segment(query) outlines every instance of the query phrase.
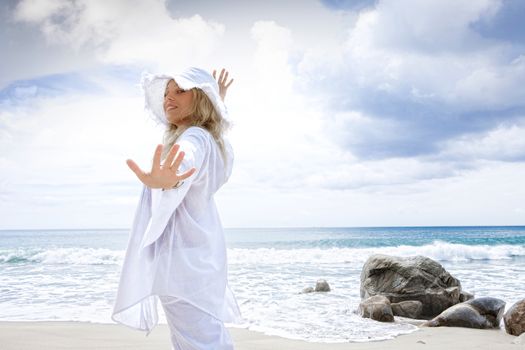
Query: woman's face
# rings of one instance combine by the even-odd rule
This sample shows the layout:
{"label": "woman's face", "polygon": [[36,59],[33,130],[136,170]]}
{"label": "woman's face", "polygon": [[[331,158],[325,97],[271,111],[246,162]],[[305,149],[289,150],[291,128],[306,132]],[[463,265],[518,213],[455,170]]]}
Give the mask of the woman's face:
{"label": "woman's face", "polygon": [[169,123],[174,124],[178,126],[183,125],[189,121],[183,119],[189,114],[193,101],[193,93],[189,90],[187,91],[180,89],[176,82],[172,79],[167,84],[164,96],[164,103],[163,105],[166,116]]}

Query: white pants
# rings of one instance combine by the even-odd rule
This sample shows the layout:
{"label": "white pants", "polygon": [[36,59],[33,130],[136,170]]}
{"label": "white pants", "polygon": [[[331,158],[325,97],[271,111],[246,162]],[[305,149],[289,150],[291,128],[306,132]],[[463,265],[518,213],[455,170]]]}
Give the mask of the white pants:
{"label": "white pants", "polygon": [[214,317],[190,304],[177,298],[166,296],[158,296],[165,312],[170,332],[173,350],[234,350],[233,342],[228,331],[222,322]]}

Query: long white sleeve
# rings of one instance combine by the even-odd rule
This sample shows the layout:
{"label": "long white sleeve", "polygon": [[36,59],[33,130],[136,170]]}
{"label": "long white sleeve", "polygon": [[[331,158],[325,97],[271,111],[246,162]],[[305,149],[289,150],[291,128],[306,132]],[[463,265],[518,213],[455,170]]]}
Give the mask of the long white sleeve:
{"label": "long white sleeve", "polygon": [[188,192],[193,183],[202,175],[201,168],[204,159],[209,151],[209,146],[208,141],[202,130],[197,127],[189,127],[181,136],[177,142],[180,146],[179,151],[184,151],[185,154],[178,173],[183,173],[194,167],[198,170],[188,178],[177,188],[163,191],[160,189],[151,189],[152,199],[152,214],[139,248],[143,249],[156,241],[163,233],[169,220]]}

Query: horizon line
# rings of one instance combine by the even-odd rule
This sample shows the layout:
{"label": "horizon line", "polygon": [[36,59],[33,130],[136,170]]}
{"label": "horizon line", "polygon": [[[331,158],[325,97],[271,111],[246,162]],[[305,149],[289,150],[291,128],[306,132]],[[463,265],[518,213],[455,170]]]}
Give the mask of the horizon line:
{"label": "horizon line", "polygon": [[[398,226],[256,226],[234,227],[223,227],[224,230],[233,229],[313,229],[349,228],[427,228],[476,228],[505,227],[525,227],[525,225],[432,225],[426,226],[416,225],[414,226],[410,225],[406,226],[400,225]],[[0,231],[47,231],[45,230],[54,231],[66,231],[70,230],[77,231],[91,231],[110,230],[115,231],[120,230],[130,230],[131,227],[127,228],[37,228],[4,228],[0,229]]]}

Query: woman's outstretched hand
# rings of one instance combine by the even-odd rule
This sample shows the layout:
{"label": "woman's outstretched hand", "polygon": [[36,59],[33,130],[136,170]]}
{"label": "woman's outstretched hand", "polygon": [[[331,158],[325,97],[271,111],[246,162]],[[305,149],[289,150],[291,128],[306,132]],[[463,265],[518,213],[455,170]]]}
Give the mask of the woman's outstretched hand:
{"label": "woman's outstretched hand", "polygon": [[228,71],[227,71],[223,68],[220,73],[219,78],[217,79],[216,74],[216,70],[213,70],[213,77],[217,80],[219,87],[219,93],[223,102],[224,102],[228,88],[232,84],[234,80],[232,77],[228,83]]}
{"label": "woman's outstretched hand", "polygon": [[[163,146],[159,144],[155,150],[151,172],[144,172],[133,160],[129,159],[126,162],[129,167],[136,175],[142,183],[151,188],[157,188],[170,189],[183,180],[191,176],[196,170],[194,167],[182,174],[178,175],[177,171],[184,157],[184,151],[178,152],[179,146],[178,144],[174,144],[170,150],[163,165],[160,164],[160,162]],[[175,160],[175,155],[177,156]]]}

